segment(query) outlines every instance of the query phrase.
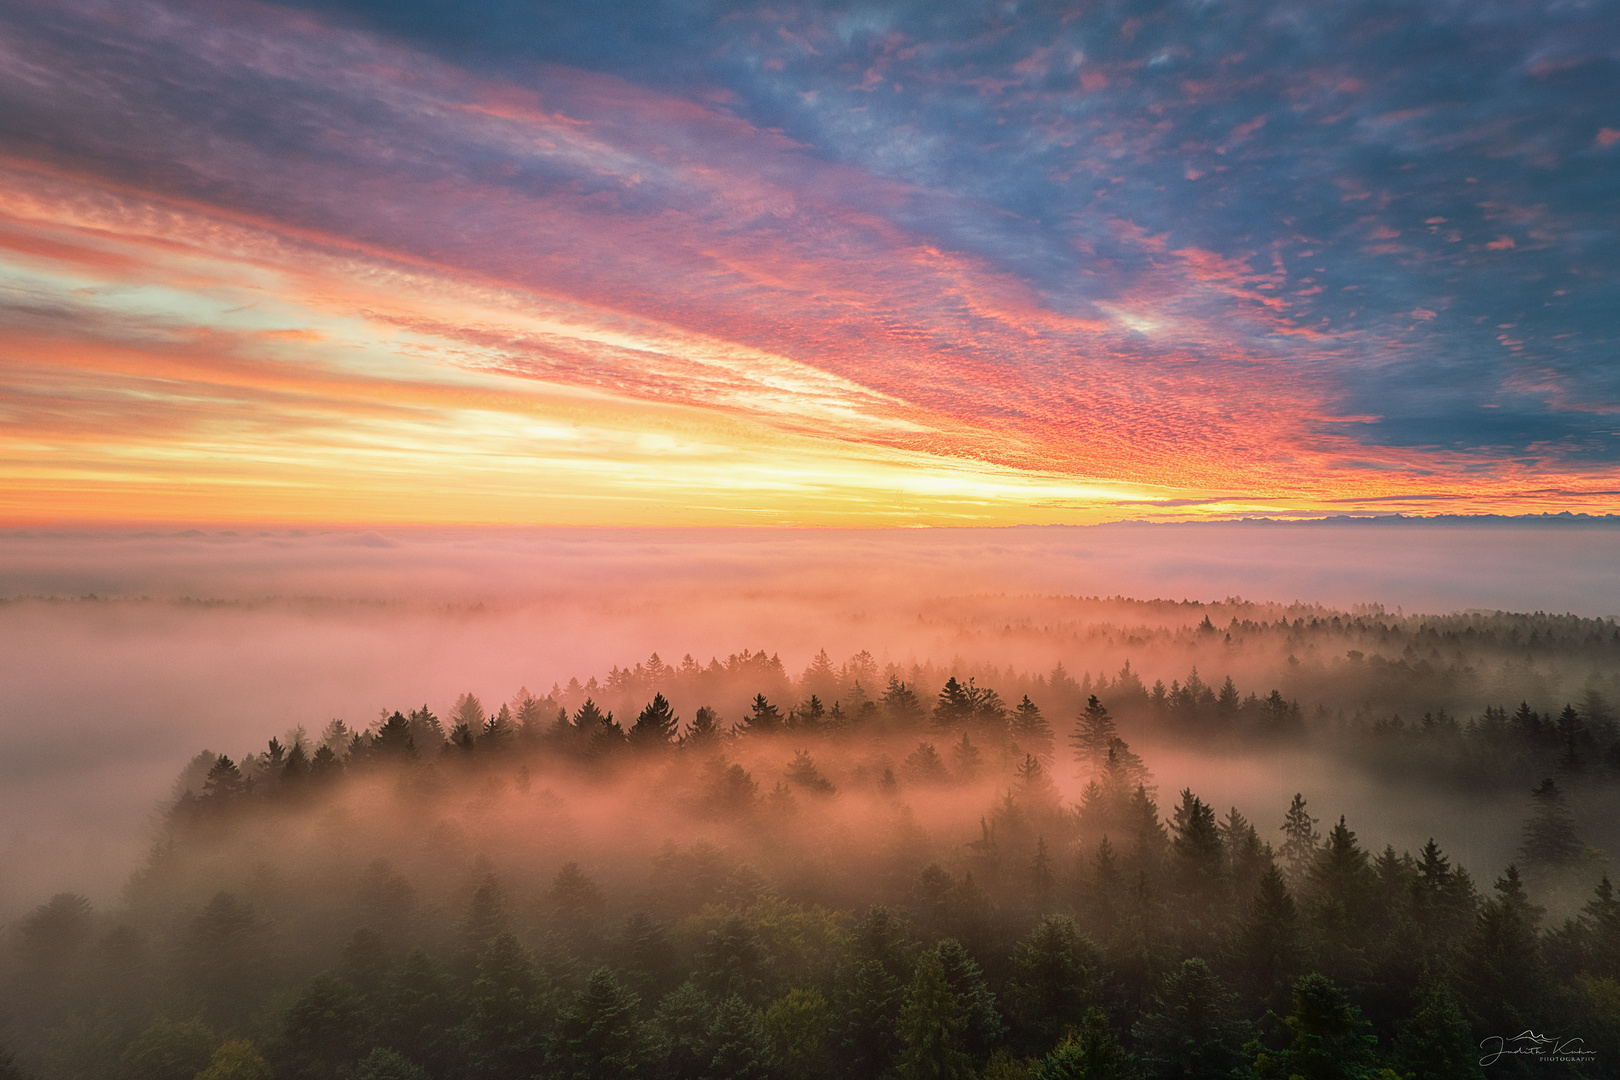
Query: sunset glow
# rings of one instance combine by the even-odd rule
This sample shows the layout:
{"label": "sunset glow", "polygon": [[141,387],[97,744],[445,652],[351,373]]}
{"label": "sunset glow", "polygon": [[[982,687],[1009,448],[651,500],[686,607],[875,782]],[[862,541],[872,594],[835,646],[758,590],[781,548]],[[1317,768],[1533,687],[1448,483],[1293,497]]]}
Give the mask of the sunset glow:
{"label": "sunset glow", "polygon": [[[157,520],[655,524],[949,525],[1373,513],[1605,513],[1619,508],[1612,294],[1618,146],[1606,98],[1583,89],[1613,70],[1594,14],[1485,26],[1413,14],[1405,53],[1384,48],[1403,28],[1269,23],[1260,9],[1138,17],[737,11],[624,42],[583,16],[547,27],[492,8],[489,24],[444,36],[434,7],[21,3],[0,14],[0,521]],[[1460,95],[1434,90],[1437,72],[1478,83]]]}

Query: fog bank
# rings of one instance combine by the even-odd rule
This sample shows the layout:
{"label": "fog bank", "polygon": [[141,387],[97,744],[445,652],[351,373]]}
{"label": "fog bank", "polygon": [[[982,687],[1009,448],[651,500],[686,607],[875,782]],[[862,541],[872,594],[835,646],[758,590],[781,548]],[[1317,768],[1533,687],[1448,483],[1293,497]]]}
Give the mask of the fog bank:
{"label": "fog bank", "polygon": [[[39,901],[41,890],[71,889],[109,899],[141,855],[154,813],[181,766],[202,748],[238,756],[301,724],[313,733],[334,716],[363,729],[383,711],[426,704],[442,715],[469,689],[495,702],[658,655],[669,663],[764,649],[795,678],[823,647],[839,662],[864,649],[881,665],[980,663],[1040,672],[1061,661],[1071,671],[1114,670],[1123,657],[1166,681],[1184,675],[1188,657],[1097,646],[1051,597],[1096,595],[1217,601],[1227,597],[1428,611],[1507,608],[1608,616],[1620,611],[1619,527],[1604,522],[1389,523],[1140,525],[907,532],[788,531],[370,530],[16,531],[0,534],[0,788],[0,915]],[[1225,672],[1260,694],[1281,652],[1233,659]],[[1200,616],[1170,608],[1160,622],[1188,627]],[[1073,717],[1053,714],[1060,735]],[[1166,760],[1167,779],[1187,772]],[[1279,791],[1294,781],[1269,773]],[[1362,791],[1344,801],[1374,804]],[[926,702],[939,687],[916,687]]]}

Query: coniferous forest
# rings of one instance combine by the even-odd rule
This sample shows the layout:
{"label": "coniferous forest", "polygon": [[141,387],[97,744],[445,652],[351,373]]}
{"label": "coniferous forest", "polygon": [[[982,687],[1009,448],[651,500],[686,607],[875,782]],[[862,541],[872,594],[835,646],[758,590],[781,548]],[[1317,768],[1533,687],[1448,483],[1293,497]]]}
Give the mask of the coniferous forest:
{"label": "coniferous forest", "polygon": [[[122,1080],[381,1080],[950,1078],[1453,1078],[1620,1075],[1620,901],[1609,878],[1620,777],[1620,629],[1611,621],[1537,615],[1412,616],[1244,605],[1118,603],[1114,621],[980,627],[988,636],[1067,635],[1073,667],[885,662],[864,650],[837,661],[824,650],[800,673],[765,651],[668,664],[657,656],[537,694],[384,707],[371,721],[313,720],[238,755],[205,750],[181,770],[146,859],[113,905],[68,892],[46,897],[9,927],[0,974],[4,1080],[107,1077]],[[1468,806],[1505,807],[1512,833],[1469,845],[1511,856],[1475,866],[1437,840],[1397,845],[1311,791],[1321,768],[1374,777],[1388,799],[1434,799],[1437,837],[1468,834]],[[1191,758],[1212,777],[1242,765],[1291,795],[1244,811],[1189,787],[1164,788],[1155,761]]]}

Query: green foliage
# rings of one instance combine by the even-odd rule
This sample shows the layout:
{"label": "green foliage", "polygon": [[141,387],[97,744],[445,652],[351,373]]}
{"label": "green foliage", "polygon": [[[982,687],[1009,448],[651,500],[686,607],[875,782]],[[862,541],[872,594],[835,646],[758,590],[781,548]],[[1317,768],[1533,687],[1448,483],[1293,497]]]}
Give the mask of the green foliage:
{"label": "green foliage", "polygon": [[1419,989],[1417,1010],[1400,1025],[1394,1051],[1395,1064],[1402,1074],[1424,1080],[1483,1080],[1484,1075],[1479,1065],[1480,1049],[1457,1001],[1443,982],[1431,978]]}
{"label": "green foliage", "polygon": [[1068,1028],[1080,1023],[1094,996],[1094,973],[1098,958],[1095,946],[1080,933],[1072,918],[1054,914],[1043,918],[1031,934],[1016,945],[1013,957],[1013,978],[1010,997],[1014,1031],[1021,1045],[1034,1054],[1049,1051]]}
{"label": "green foliage", "polygon": [[291,1080],[338,1080],[370,1045],[364,1015],[357,995],[341,981],[329,974],[318,975],[288,1009],[276,1057],[277,1071]]}
{"label": "green foliage", "polygon": [[560,1019],[547,1058],[546,1074],[564,1080],[629,1080],[639,1075],[650,1052],[647,1039],[636,1017],[638,1000],[607,968],[598,968]]}
{"label": "green foliage", "polygon": [[511,933],[500,933],[490,943],[479,960],[477,974],[470,993],[470,1013],[463,1025],[462,1036],[470,1076],[492,1080],[531,1076],[540,1069],[545,1059],[546,1034],[557,1011],[553,992],[532,956]]}
{"label": "green foliage", "polygon": [[760,1028],[769,1046],[775,1073],[787,1080],[811,1080],[828,1074],[830,1067],[831,1008],[824,996],[815,989],[793,989],[769,1004],[760,1015]]}
{"label": "green foliage", "polygon": [[1299,981],[1293,991],[1294,1010],[1283,1022],[1292,1040],[1287,1046],[1274,1052],[1259,1050],[1253,1066],[1260,1077],[1291,1080],[1382,1080],[1386,1073],[1378,1064],[1375,1056],[1376,1038],[1346,994],[1322,975],[1312,973]]}
{"label": "green foliage", "polygon": [[383,1047],[375,1047],[355,1067],[348,1080],[429,1080],[429,1075],[424,1068],[398,1053]]}
{"label": "green foliage", "polygon": [[149,1021],[137,1036],[119,1055],[118,1080],[190,1080],[208,1066],[221,1039],[210,1027],[198,1018],[174,1020],[159,1016]]}
{"label": "green foliage", "polygon": [[1575,831],[1573,818],[1564,795],[1554,780],[1546,778],[1531,793],[1534,807],[1532,817],[1525,823],[1520,853],[1524,864],[1531,868],[1555,868],[1576,862],[1583,856],[1584,848]]}
{"label": "green foliage", "polygon": [[973,1076],[972,1060],[965,1051],[969,1014],[967,1004],[948,982],[938,950],[929,950],[920,957],[900,1015],[898,1028],[901,1050],[896,1072],[902,1080],[968,1080]]}
{"label": "green foliage", "polygon": [[1093,1008],[1087,1012],[1078,1031],[1069,1032],[1033,1072],[1033,1080],[1134,1080],[1138,1075],[1133,1061],[1108,1029],[1106,1017]]}
{"label": "green foliage", "polygon": [[214,1053],[208,1066],[196,1075],[195,1080],[272,1080],[273,1074],[269,1064],[248,1039],[237,1039],[222,1044]]}
{"label": "green foliage", "polygon": [[[490,716],[467,694],[453,713],[463,754],[426,709],[387,714],[371,736],[335,724],[319,742],[295,734],[237,765],[210,753],[190,772],[189,789],[124,909],[98,914],[83,897],[62,893],[17,921],[0,961],[7,1038],[42,1079],[193,1080],[201,1073],[259,1075],[257,1040],[279,1080],[480,1080],[610,1076],[670,1080],[1070,1076],[1366,1078],[1475,1077],[1480,1032],[1565,1030],[1620,1058],[1620,904],[1607,877],[1581,902],[1547,893],[1566,921],[1551,934],[1514,868],[1483,898],[1432,839],[1418,853],[1365,851],[1343,817],[1321,837],[1301,793],[1290,805],[1276,853],[1235,807],[1222,817],[1189,788],[1161,816],[1148,767],[1118,735],[1105,696],[1125,730],[1236,740],[1298,718],[1294,705],[1188,679],[1149,694],[1138,681],[1054,672],[1030,692],[1091,727],[1086,786],[1073,807],[1052,782],[1049,729],[1029,693],[1012,710],[967,676],[947,682],[935,711],[951,742],[917,744],[926,711],[895,668],[881,703],[871,703],[826,656],[813,665],[830,711],[768,659],[751,658],[775,699],[802,702],[783,718],[760,692],[741,732],[726,732],[705,706],[684,735],[653,673],[517,699]],[[1579,784],[1542,784],[1525,841],[1534,866],[1573,878],[1587,869],[1568,804],[1613,781],[1590,742],[1608,708],[1491,711],[1463,726],[1426,701],[1427,720],[1400,735],[1347,718],[1339,738],[1439,747],[1482,770],[1496,739],[1539,771],[1576,746]],[[670,808],[675,839],[643,866],[597,839],[617,824],[591,800],[634,782],[639,797]],[[935,805],[988,792],[980,837],[960,847],[921,827]],[[793,749],[778,790],[799,808],[791,824],[772,818],[749,768],[775,775]],[[678,669],[649,663],[660,686],[701,685],[694,661]],[[652,696],[627,737],[596,699],[622,708]],[[282,850],[308,859],[318,890],[276,863]],[[545,859],[518,858],[519,829],[534,829]],[[394,866],[363,845],[383,835]],[[636,910],[614,933],[605,916]],[[533,817],[501,814],[508,797]],[[1387,1061],[1369,1037],[1390,1038]]]}
{"label": "green foliage", "polygon": [[1143,1070],[1150,1080],[1232,1080],[1245,1074],[1247,1061],[1243,1048],[1252,1037],[1253,1025],[1240,1017],[1236,996],[1229,992],[1202,959],[1192,958],[1173,971],[1132,1028]]}

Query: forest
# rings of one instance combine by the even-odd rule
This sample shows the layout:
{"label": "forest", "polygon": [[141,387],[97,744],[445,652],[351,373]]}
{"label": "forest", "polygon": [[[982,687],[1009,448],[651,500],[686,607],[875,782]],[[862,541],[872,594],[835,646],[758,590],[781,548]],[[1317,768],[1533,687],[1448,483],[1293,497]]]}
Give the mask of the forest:
{"label": "forest", "polygon": [[[766,650],[670,664],[656,656],[488,703],[471,691],[442,706],[390,704],[369,721],[311,720],[242,753],[198,752],[165,798],[147,858],[112,905],[49,890],[9,926],[0,965],[0,1076],[8,1080],[377,1080],[953,1078],[1431,1078],[1620,1075],[1620,904],[1610,879],[1620,801],[1620,629],[1613,620],[1493,613],[1424,616],[1297,606],[1082,600],[984,602],[951,663],[818,653],[797,673]],[[1267,777],[1244,808],[1159,779],[1167,761],[1193,761],[1209,786],[1239,769]],[[1357,819],[1383,802],[1433,804],[1433,837],[1397,844]],[[1312,782],[1343,773],[1364,777],[1378,798],[1358,806],[1324,805]],[[1061,643],[1073,666],[1019,667],[1020,640]],[[1508,857],[1472,867],[1440,837]]]}

